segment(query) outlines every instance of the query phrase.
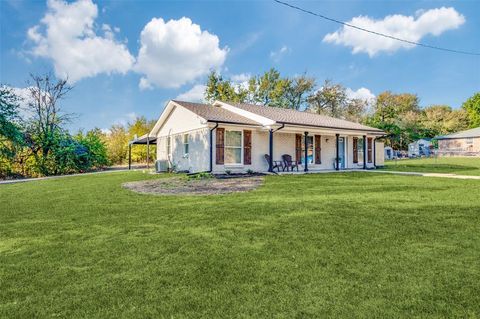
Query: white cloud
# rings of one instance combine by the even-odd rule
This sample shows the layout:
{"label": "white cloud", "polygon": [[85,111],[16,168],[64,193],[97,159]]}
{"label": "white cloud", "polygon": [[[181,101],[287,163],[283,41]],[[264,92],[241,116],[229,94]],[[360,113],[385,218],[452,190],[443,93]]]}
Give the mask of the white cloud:
{"label": "white cloud", "polygon": [[[347,23],[360,27],[418,43],[423,37],[429,34],[437,36],[448,30],[457,28],[465,22],[465,17],[452,8],[442,7],[425,11],[417,11],[415,16],[394,15],[390,15],[381,20],[372,19],[366,16],[361,16],[355,17]],[[414,47],[414,45],[368,33],[345,26],[335,32],[327,34],[322,41],[352,47],[352,53],[367,53],[371,57],[382,51],[389,52],[393,52],[402,48],[409,49]]]}
{"label": "white cloud", "polygon": [[155,86],[165,88],[175,88],[180,86],[208,73],[210,69],[220,67],[224,62],[228,51],[227,47],[219,48],[219,38],[215,35],[201,29],[199,25],[193,23],[189,18],[184,17],[178,20],[170,20],[166,22],[160,18],[154,18],[142,29],[140,41],[141,45],[135,69],[136,71],[144,74],[139,85],[143,89]]}
{"label": "white cloud", "polygon": [[68,77],[71,83],[87,77],[91,77],[101,73],[125,73],[130,70],[134,62],[134,58],[124,44],[115,41],[113,29],[108,25],[104,24],[102,28],[104,36],[97,35],[94,28],[94,22],[98,14],[98,7],[90,0],[85,0],[69,3],[57,0],[48,0],[47,5],[47,12],[39,24],[29,29],[27,35],[34,44],[32,51],[34,55],[51,59],[54,63],[55,75],[63,78]]}
{"label": "white cloud", "polygon": [[285,55],[289,53],[290,53],[291,49],[284,45],[279,50],[270,52],[270,57],[273,61],[278,63],[283,57]]}
{"label": "white cloud", "polygon": [[364,100],[370,103],[375,99],[375,95],[368,89],[363,87],[355,91],[349,88],[346,89],[346,93],[348,98],[351,99],[359,99]]}
{"label": "white cloud", "polygon": [[185,92],[180,94],[175,98],[176,100],[192,102],[204,102],[204,94],[206,87],[207,86],[200,84],[196,84],[198,85],[195,85],[189,90]]}
{"label": "white cloud", "polygon": [[247,73],[242,73],[240,74],[232,75],[231,78],[231,80],[235,86],[235,89],[238,93],[238,88],[247,89],[248,89],[249,85],[249,81],[251,77],[251,75]]}
{"label": "white cloud", "polygon": [[92,77],[101,73],[125,73],[132,70],[143,75],[139,83],[140,89],[150,89],[155,87],[168,88],[175,88],[192,81],[208,73],[210,69],[218,68],[222,66],[229,51],[228,47],[220,48],[218,36],[202,30],[199,25],[195,24],[188,18],[184,17],[178,20],[171,20],[167,22],[160,18],[154,18],[146,24],[140,36],[140,48],[137,61],[126,46],[127,40],[119,41],[114,38],[121,31],[118,27],[102,24],[97,27],[95,21],[98,15],[98,7],[90,0],[80,0],[70,3],[60,0],[48,0],[46,13],[39,23],[28,30],[27,35],[33,44],[30,52],[33,56],[42,57],[52,60],[56,76],[63,78],[67,77],[71,83],[87,77]]}

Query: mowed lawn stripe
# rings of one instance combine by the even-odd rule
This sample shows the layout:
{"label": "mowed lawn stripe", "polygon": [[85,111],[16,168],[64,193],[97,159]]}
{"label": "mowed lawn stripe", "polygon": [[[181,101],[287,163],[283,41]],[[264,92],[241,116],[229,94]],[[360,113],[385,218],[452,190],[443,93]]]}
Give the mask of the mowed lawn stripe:
{"label": "mowed lawn stripe", "polygon": [[159,177],[137,172],[85,176],[0,186],[0,317],[69,317],[73,318],[216,317],[470,317],[480,316],[480,182],[472,180],[458,180],[362,173],[350,173],[291,176],[267,176],[264,186],[254,191],[224,195],[198,196],[158,196],[137,194],[122,188],[121,183]]}

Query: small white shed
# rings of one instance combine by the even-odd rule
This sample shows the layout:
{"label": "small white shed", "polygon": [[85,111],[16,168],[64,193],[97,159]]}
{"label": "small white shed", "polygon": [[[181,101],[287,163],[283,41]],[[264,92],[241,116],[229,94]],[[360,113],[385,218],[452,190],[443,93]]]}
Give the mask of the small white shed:
{"label": "small white shed", "polygon": [[431,151],[432,147],[432,142],[430,138],[423,138],[409,144],[408,147],[408,157],[415,157],[430,156]]}

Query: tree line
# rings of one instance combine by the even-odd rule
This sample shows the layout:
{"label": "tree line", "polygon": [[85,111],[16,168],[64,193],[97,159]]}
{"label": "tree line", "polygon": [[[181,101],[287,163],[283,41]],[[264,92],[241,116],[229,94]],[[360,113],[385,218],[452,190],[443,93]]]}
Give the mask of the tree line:
{"label": "tree line", "polygon": [[[106,130],[95,128],[85,132],[81,130],[73,134],[68,131],[67,127],[75,118],[75,114],[70,114],[63,111],[62,102],[72,89],[67,80],[57,79],[49,73],[45,75],[31,75],[27,85],[27,97],[19,97],[12,88],[4,85],[0,87],[0,178],[27,176],[43,176],[84,172],[103,168],[107,166],[126,164],[128,157],[128,142],[149,132],[155,124],[155,120],[148,120],[144,117],[138,117],[126,124],[115,124]],[[410,93],[395,93],[388,91],[378,94],[372,101],[349,97],[347,90],[343,85],[326,80],[319,86],[316,79],[305,74],[293,77],[284,77],[274,68],[261,75],[253,76],[245,83],[237,83],[211,71],[206,83],[205,100],[210,103],[216,100],[235,103],[250,103],[272,107],[288,108],[301,111],[327,115],[361,123],[382,129],[387,133],[386,143],[399,150],[405,150],[410,142],[421,137],[432,137],[480,126],[480,92],[475,93],[458,110],[446,105],[433,105],[421,107],[418,95]],[[146,146],[132,146],[132,162],[146,162]],[[150,158],[155,159],[155,146],[151,146]]]}
{"label": "tree line", "polygon": [[347,89],[342,85],[326,79],[320,86],[316,79],[305,74],[293,77],[283,77],[278,70],[272,68],[262,75],[254,76],[243,83],[238,83],[226,78],[214,71],[209,74],[204,95],[205,100],[210,103],[216,100],[227,101],[234,103],[248,103],[273,107],[286,108],[326,115],[360,123],[381,129],[387,133],[386,144],[398,150],[406,150],[409,143],[422,137],[430,138],[463,130],[472,127],[480,127],[480,92],[475,93],[471,98],[464,102],[461,108],[455,109],[447,105],[432,105],[421,107],[419,97],[413,93],[394,93],[390,91],[382,92],[372,100],[349,97]]}
{"label": "tree line", "polygon": [[[81,130],[72,135],[66,128],[75,118],[75,114],[70,114],[63,111],[62,101],[73,88],[66,80],[60,80],[49,74],[44,75],[31,75],[27,85],[27,96],[19,97],[13,89],[5,85],[0,86],[0,178],[11,177],[31,177],[78,173],[98,169],[117,164],[125,164],[128,156],[128,142],[136,136],[140,136],[150,131],[155,121],[148,121],[143,117],[138,117],[133,121],[125,125],[116,124],[106,131],[96,128],[85,132]],[[146,162],[146,149],[142,147],[132,147],[132,160],[138,162]],[[155,154],[154,146],[151,153],[153,159]]]}

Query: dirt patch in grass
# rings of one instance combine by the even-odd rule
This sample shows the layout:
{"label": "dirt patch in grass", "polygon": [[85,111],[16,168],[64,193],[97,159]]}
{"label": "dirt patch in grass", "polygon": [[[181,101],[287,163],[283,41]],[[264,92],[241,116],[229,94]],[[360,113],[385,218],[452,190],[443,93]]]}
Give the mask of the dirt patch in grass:
{"label": "dirt patch in grass", "polygon": [[263,184],[264,176],[253,176],[249,177],[243,177],[222,179],[212,178],[205,179],[169,178],[123,183],[123,187],[136,192],[148,194],[167,195],[198,195],[223,194],[237,192],[246,192],[257,188]]}

